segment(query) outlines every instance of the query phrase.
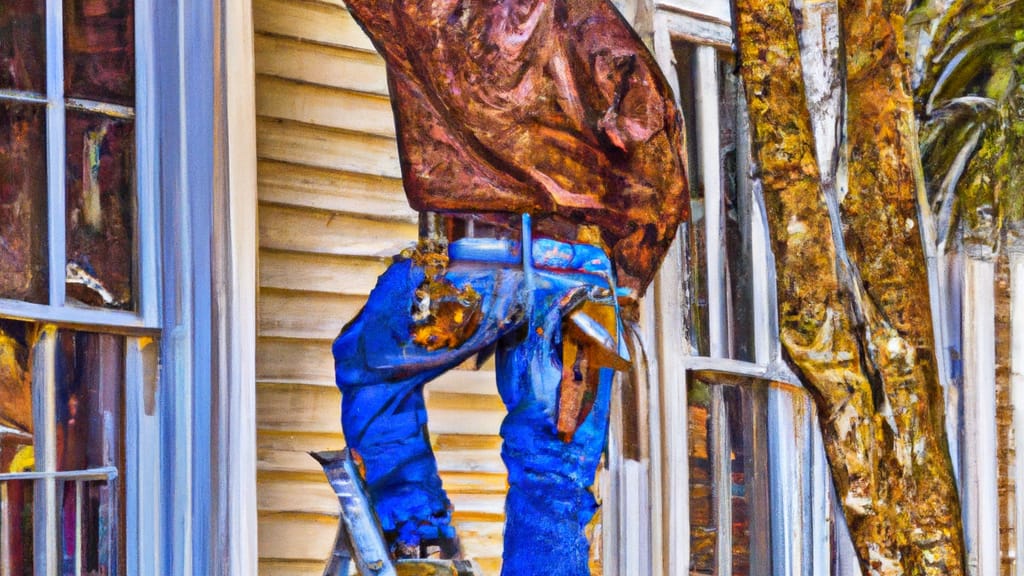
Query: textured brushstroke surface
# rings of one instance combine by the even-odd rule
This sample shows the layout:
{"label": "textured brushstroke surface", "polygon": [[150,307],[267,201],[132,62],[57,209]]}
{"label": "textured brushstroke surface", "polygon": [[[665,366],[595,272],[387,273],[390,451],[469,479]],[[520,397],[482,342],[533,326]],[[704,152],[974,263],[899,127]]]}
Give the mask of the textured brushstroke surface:
{"label": "textured brushstroke surface", "polygon": [[[940,240],[947,239],[947,249],[956,249],[949,237],[960,231],[964,248],[974,257],[990,258],[1004,242],[1014,250],[1020,250],[1024,217],[1024,176],[1018,168],[1024,160],[1024,86],[1022,80],[1024,67],[1024,4],[1018,0],[956,0],[945,12],[933,17],[934,36],[917,59],[920,63],[921,79],[914,91],[918,116],[922,123],[922,145],[923,165],[928,183],[928,199],[934,212],[939,215]],[[918,10],[936,9],[926,5]]]}
{"label": "textured brushstroke surface", "polygon": [[789,3],[776,0],[748,0],[738,3],[741,70],[746,89],[777,268],[781,339],[789,360],[815,398],[835,484],[865,574],[961,574],[963,553],[958,500],[944,433],[943,399],[935,368],[926,267],[916,219],[917,182],[915,130],[905,62],[898,57],[902,48],[901,18],[891,4],[840,4],[840,14],[845,29],[848,102],[849,190],[843,198],[827,197],[822,189],[800,65],[800,53]]}
{"label": "textured brushstroke surface", "polygon": [[352,0],[346,4],[387,61],[406,193],[414,209],[460,213],[492,213],[499,222],[502,214],[533,213],[539,234],[574,242],[579,224],[597,225],[618,266],[620,284],[642,290],[649,283],[685,214],[687,203],[685,170],[681,154],[682,122],[664,78],[641,40],[606,0],[521,0],[499,4],[429,0],[399,3],[376,0]]}

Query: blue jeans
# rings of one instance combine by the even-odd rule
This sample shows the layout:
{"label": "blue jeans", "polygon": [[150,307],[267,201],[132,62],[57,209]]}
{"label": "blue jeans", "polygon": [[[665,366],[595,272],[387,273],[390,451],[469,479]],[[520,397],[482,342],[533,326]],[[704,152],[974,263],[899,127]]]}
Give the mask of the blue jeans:
{"label": "blue jeans", "polygon": [[364,309],[340,334],[333,345],[337,384],[342,392],[342,424],[347,443],[363,457],[367,483],[383,530],[408,545],[453,535],[449,501],[443,489],[429,441],[423,385],[479,352],[495,347],[498,389],[508,413],[501,426],[502,456],[510,475],[507,499],[503,574],[587,576],[589,545],[583,532],[598,507],[589,489],[605,446],[613,371],[602,368],[593,407],[569,441],[559,439],[556,428],[559,386],[562,377],[561,322],[572,306],[572,295],[602,287],[615,294],[612,267],[601,249],[543,239],[532,242],[533,268],[519,266],[518,244],[505,241],[474,239],[453,244],[444,278],[459,289],[469,285],[481,298],[482,320],[459,346],[430,351],[412,342],[414,294],[425,278],[424,270],[410,260],[396,261],[380,278]]}

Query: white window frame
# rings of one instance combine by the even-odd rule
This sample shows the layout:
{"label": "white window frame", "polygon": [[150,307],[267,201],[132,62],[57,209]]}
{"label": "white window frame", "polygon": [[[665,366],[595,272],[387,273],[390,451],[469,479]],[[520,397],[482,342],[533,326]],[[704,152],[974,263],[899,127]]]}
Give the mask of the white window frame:
{"label": "white window frame", "polygon": [[[34,572],[41,575],[57,574],[60,564],[57,543],[57,482],[72,481],[80,494],[85,481],[104,479],[113,482],[125,482],[126,544],[126,573],[135,574],[132,552],[137,541],[146,537],[132,526],[142,509],[157,501],[139,498],[140,478],[136,458],[145,421],[139,400],[142,391],[156,384],[144,381],[147,374],[155,378],[155,363],[147,371],[139,352],[160,335],[158,264],[159,213],[156,201],[154,115],[151,86],[153,73],[152,0],[135,0],[135,42],[136,98],[134,107],[64,97],[63,0],[45,0],[46,97],[13,90],[0,91],[1,101],[46,105],[48,277],[48,297],[46,305],[0,298],[0,317],[41,324],[41,335],[33,350],[32,399],[35,425],[36,471],[23,474],[0,474],[4,480],[33,479],[37,495],[34,512]],[[65,115],[67,109],[97,112],[107,116],[133,120],[135,137],[135,182],[136,218],[132,226],[137,257],[133,268],[133,311],[68,306],[65,300],[66,223],[66,146]],[[56,471],[56,438],[55,373],[57,329],[65,327],[125,335],[124,430],[120,431],[125,448],[125,469],[104,468],[67,472]],[[79,572],[82,554],[80,537],[76,554]]]}
{"label": "white window frame", "polygon": [[[104,330],[150,333],[159,328],[157,269],[157,230],[156,189],[153,174],[155,147],[152,94],[144,88],[152,84],[152,41],[151,0],[135,0],[135,36],[136,102],[134,107],[115,105],[81,99],[64,98],[64,76],[63,0],[45,0],[46,65],[46,98],[14,90],[0,90],[0,100],[27,103],[46,104],[47,194],[48,230],[48,300],[46,305],[0,298],[0,315],[45,323],[86,325]],[[134,227],[139,265],[133,272],[133,295],[138,311],[126,311],[67,306],[65,302],[65,277],[63,264],[66,260],[65,229],[65,164],[66,160],[65,109],[98,112],[112,117],[134,119],[136,139],[136,185],[137,215]]]}

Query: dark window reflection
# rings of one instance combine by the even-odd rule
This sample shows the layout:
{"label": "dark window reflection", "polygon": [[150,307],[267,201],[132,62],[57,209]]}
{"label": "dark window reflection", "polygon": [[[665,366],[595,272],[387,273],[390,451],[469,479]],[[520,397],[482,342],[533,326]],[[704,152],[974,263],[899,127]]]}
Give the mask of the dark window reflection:
{"label": "dark window reflection", "polygon": [[134,41],[133,2],[129,0],[65,0],[64,7],[65,92],[67,97],[94,100],[130,106],[134,103]]}
{"label": "dark window reflection", "polygon": [[[717,570],[717,543],[725,530],[730,534],[732,576],[769,572],[771,560],[769,554],[768,446],[765,425],[767,421],[767,388],[760,382],[730,377],[727,384],[721,381],[691,377],[688,384],[688,396],[691,548],[691,574],[715,574]],[[720,498],[729,498],[729,518],[718,518]],[[714,469],[722,462],[729,475],[722,479],[720,494]],[[716,443],[715,436],[719,434],[724,445]],[[716,448],[724,448],[723,452],[716,454]]]}
{"label": "dark window reflection", "polygon": [[[33,553],[33,510],[34,480],[16,480],[0,483],[0,497],[8,504],[3,513],[3,520],[8,528],[4,544],[6,553],[6,566],[11,576],[34,576]],[[18,470],[23,472],[28,470]]]}
{"label": "dark window reflection", "polygon": [[691,572],[697,574],[713,574],[715,567],[715,551],[717,536],[715,513],[716,509],[713,488],[710,430],[711,387],[702,381],[694,379],[688,384],[688,426],[690,501]]}
{"label": "dark window reflection", "polygon": [[[114,466],[123,469],[123,445],[121,438],[123,427],[124,339],[118,336],[65,331],[59,334],[56,399],[57,407],[57,466],[59,470],[85,470]],[[80,552],[83,574],[104,576],[114,574],[119,559],[119,524],[121,520],[122,484],[115,481],[91,480],[82,482],[64,481],[59,492],[60,508],[59,540],[64,574],[74,574],[76,553]]]}
{"label": "dark window reflection", "polygon": [[40,95],[45,94],[46,49],[45,45],[44,0],[4,0],[0,6],[0,89],[11,89],[35,92]]}
{"label": "dark window reflection", "polygon": [[44,105],[0,102],[0,297],[43,303],[47,301],[47,231],[45,119]]}
{"label": "dark window reflection", "polygon": [[67,290],[68,302],[111,308],[128,309],[132,307],[134,219],[134,127],[132,121],[68,110],[67,115],[67,201],[66,210]]}

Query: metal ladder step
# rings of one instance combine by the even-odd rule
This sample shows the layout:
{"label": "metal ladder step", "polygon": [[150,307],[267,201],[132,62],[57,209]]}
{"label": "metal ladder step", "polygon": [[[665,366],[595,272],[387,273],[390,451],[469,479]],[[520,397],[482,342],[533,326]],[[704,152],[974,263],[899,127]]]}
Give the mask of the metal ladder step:
{"label": "metal ladder step", "polygon": [[483,576],[474,560],[444,560],[422,559],[393,561],[388,552],[388,547],[364,484],[350,450],[346,449],[338,451],[313,452],[309,454],[320,463],[328,480],[339,500],[340,510],[337,533],[331,554],[322,576],[349,576],[353,563],[358,576]]}

